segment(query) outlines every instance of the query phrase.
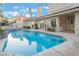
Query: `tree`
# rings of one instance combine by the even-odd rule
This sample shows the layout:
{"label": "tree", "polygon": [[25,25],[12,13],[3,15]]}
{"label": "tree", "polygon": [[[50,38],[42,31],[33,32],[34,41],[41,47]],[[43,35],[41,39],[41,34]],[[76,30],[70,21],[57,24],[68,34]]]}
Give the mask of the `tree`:
{"label": "tree", "polygon": [[0,17],[2,21],[4,17],[3,14],[3,4],[0,3]]}
{"label": "tree", "polygon": [[29,12],[31,19],[32,17],[32,13],[33,15],[32,8],[29,8]]}
{"label": "tree", "polygon": [[3,17],[3,4],[0,4],[0,16]]}

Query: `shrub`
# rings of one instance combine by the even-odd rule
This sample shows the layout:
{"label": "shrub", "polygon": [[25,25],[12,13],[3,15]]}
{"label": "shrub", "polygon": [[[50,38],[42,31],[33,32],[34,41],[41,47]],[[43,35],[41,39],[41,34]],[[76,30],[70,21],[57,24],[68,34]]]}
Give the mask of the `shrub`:
{"label": "shrub", "polygon": [[23,26],[23,28],[28,29],[30,29],[30,26]]}
{"label": "shrub", "polygon": [[5,30],[0,29],[0,39],[2,39],[6,37],[6,35]]}
{"label": "shrub", "polygon": [[48,28],[47,31],[56,31],[52,28]]}
{"label": "shrub", "polygon": [[0,29],[0,33],[4,33],[5,31],[6,30]]}

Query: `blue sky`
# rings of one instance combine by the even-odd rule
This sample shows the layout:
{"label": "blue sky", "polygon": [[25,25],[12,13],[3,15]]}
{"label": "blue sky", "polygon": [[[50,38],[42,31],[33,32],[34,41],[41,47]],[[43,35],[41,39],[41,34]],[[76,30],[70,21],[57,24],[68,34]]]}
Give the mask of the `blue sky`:
{"label": "blue sky", "polygon": [[47,15],[48,13],[48,4],[46,3],[5,3],[4,5],[3,3],[3,8],[4,12],[3,13],[5,17],[10,18],[19,14],[24,15],[27,17],[30,17],[29,10],[29,8],[32,8],[33,16],[34,17],[38,16],[37,15],[37,7],[41,5],[43,10],[42,11],[43,16]]}

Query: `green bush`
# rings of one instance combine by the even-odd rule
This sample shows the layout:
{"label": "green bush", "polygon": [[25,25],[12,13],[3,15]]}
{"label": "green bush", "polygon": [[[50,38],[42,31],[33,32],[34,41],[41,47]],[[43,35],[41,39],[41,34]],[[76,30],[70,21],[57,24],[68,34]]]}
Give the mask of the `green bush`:
{"label": "green bush", "polygon": [[4,33],[5,31],[6,30],[0,29],[0,33]]}
{"label": "green bush", "polygon": [[52,28],[48,28],[47,31],[56,31]]}
{"label": "green bush", "polygon": [[1,29],[0,30],[0,39],[2,39],[6,37],[6,35],[5,30]]}
{"label": "green bush", "polygon": [[23,26],[23,28],[28,29],[30,29],[30,26]]}

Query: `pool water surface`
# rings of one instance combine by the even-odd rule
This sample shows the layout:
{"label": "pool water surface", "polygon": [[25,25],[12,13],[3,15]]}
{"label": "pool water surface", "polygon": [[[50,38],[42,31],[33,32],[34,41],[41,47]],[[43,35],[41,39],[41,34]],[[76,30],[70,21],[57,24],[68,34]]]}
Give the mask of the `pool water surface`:
{"label": "pool water surface", "polygon": [[45,33],[32,31],[22,30],[11,30],[13,31],[9,30],[7,31],[8,33],[7,39],[4,45],[3,51],[11,53],[14,53],[19,55],[32,56],[38,54],[38,53],[50,48],[55,46],[59,44],[64,42],[65,41],[63,37],[53,35]]}

